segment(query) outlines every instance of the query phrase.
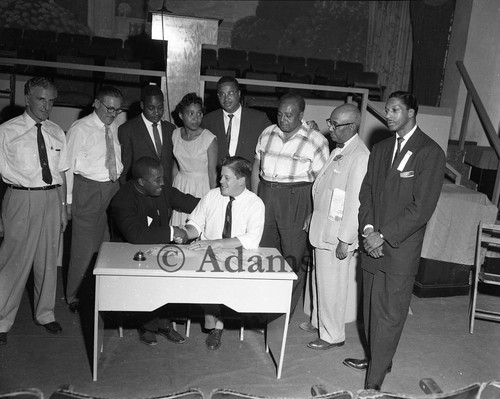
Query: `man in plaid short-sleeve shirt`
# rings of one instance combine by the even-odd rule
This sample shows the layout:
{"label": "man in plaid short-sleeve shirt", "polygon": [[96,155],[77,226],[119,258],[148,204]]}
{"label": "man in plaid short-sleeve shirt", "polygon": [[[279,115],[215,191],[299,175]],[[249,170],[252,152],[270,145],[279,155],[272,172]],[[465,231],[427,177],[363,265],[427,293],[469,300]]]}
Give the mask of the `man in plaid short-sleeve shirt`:
{"label": "man in plaid short-sleeve shirt", "polygon": [[263,236],[260,245],[264,247],[276,247],[282,254],[299,278],[294,282],[290,312],[292,314],[302,294],[307,266],[307,233],[303,229],[305,219],[312,210],[312,199],[311,192],[312,184],[329,157],[329,147],[325,137],[302,120],[305,107],[305,100],[298,94],[288,93],[281,98],[278,105],[277,124],[266,128],[258,139],[252,177],[252,190],[260,196],[265,205],[265,223]]}

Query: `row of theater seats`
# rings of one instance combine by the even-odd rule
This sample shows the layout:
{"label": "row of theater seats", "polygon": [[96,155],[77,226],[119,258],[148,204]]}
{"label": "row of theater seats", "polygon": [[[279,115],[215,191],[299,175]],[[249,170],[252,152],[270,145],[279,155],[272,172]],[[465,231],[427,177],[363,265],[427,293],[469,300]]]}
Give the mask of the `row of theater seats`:
{"label": "row of theater seats", "polygon": [[[120,39],[86,35],[0,27],[0,56],[61,62],[138,69],[164,70],[163,42],[151,39],[146,35],[134,36],[124,41]],[[202,49],[201,73],[214,76],[229,75],[251,79],[334,86],[370,88],[370,99],[382,99],[383,92],[376,73],[363,71],[363,65],[359,63],[310,58],[286,56],[225,48],[218,49]],[[59,103],[63,105],[86,106],[92,101],[96,87],[104,83],[117,85],[123,90],[126,98],[138,98],[140,87],[156,79],[154,78],[128,75],[64,69],[54,70],[22,66],[17,68],[16,72],[26,74],[44,74],[53,76],[59,88]],[[248,94],[262,96],[275,96],[281,94],[283,90],[262,86],[248,86]],[[309,90],[298,91],[306,97],[335,98],[344,98],[346,93],[338,93]],[[206,89],[213,91],[213,87],[209,84]]]}
{"label": "row of theater seats", "polygon": [[[380,84],[377,73],[364,71],[363,63],[350,62],[338,60],[298,57],[255,52],[226,48],[220,48],[219,50],[211,49],[203,49],[201,66],[203,74],[219,76],[223,74],[231,74],[237,77],[266,80],[332,86],[369,88],[370,98],[376,100],[382,99],[383,89]],[[338,98],[338,93],[318,92],[319,97]]]}

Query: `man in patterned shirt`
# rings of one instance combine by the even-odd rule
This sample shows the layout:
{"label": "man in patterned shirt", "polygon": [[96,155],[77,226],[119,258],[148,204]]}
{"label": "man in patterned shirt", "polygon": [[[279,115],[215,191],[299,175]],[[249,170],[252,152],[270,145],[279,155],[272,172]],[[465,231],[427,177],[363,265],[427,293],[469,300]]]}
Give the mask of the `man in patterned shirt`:
{"label": "man in patterned shirt", "polygon": [[306,256],[307,252],[307,234],[303,228],[305,219],[312,210],[312,199],[311,192],[312,184],[329,157],[329,147],[325,137],[302,120],[306,102],[300,95],[293,93],[286,93],[278,103],[277,124],[270,126],[263,131],[257,143],[256,152],[252,175],[252,190],[260,196],[265,205],[265,223],[263,236],[260,245],[264,247],[275,247],[280,251],[299,278],[294,281],[290,312],[291,317],[302,294],[307,266]]}

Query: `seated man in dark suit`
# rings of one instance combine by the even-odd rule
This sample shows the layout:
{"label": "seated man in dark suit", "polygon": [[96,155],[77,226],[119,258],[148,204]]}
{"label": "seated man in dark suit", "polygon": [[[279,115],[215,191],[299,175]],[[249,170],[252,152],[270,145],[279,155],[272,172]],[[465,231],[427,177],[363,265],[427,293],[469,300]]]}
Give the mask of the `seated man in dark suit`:
{"label": "seated man in dark suit", "polygon": [[272,124],[265,113],[250,108],[242,107],[240,103],[240,99],[241,93],[238,82],[234,77],[228,76],[221,77],[217,84],[217,94],[221,109],[216,110],[205,115],[201,125],[217,136],[219,165],[226,156],[240,156],[253,163],[255,150],[258,138],[264,129]]}
{"label": "seated man in dark suit", "polygon": [[[111,215],[119,231],[127,242],[135,244],[164,244],[174,240],[186,242],[186,232],[174,226],[169,226],[172,207],[178,209],[189,214],[196,206],[199,199],[179,191],[169,185],[164,185],[163,174],[163,169],[159,161],[148,157],[143,157],[136,162],[133,167],[133,179],[121,187],[111,202]],[[156,334],[162,335],[171,341],[177,343],[183,343],[186,339],[172,328],[170,321],[163,316],[163,311],[161,308],[153,312],[153,317],[138,330],[140,342],[149,345],[157,345]]]}

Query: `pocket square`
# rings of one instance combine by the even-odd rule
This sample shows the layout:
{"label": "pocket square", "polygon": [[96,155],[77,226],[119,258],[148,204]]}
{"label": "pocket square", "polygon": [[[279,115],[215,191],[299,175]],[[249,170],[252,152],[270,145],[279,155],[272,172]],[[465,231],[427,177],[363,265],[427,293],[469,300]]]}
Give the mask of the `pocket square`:
{"label": "pocket square", "polygon": [[406,172],[401,172],[400,175],[401,178],[409,178],[414,177],[414,171],[408,171]]}

